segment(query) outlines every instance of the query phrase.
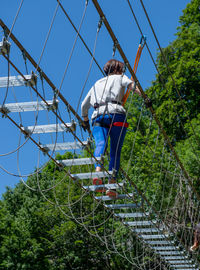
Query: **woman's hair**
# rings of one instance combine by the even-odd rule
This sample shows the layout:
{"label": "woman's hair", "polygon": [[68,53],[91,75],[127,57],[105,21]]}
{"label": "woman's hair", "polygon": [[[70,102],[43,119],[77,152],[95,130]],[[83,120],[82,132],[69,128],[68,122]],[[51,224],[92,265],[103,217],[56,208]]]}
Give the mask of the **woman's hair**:
{"label": "woman's hair", "polygon": [[104,68],[104,73],[105,71],[106,75],[115,74],[122,74],[124,71],[124,63],[121,62],[117,60],[113,59],[110,60],[105,64],[103,70]]}

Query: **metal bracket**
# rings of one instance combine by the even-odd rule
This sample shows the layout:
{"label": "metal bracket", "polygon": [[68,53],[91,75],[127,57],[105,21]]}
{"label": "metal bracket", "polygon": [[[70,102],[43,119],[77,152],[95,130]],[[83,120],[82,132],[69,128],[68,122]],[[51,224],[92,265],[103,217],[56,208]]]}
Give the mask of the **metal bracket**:
{"label": "metal bracket", "polygon": [[69,129],[73,132],[77,131],[76,130],[76,123],[73,119],[71,122],[72,122],[71,128],[70,126]]}
{"label": "metal bracket", "polygon": [[59,100],[55,99],[53,99],[53,103],[51,105],[47,105],[47,110],[50,111],[56,111],[58,107]]}
{"label": "metal bracket", "polygon": [[116,41],[115,39],[113,46],[113,53],[112,55],[114,58],[116,50],[118,43],[117,39]]}
{"label": "metal bracket", "polygon": [[103,22],[105,18],[104,15],[102,18],[101,16],[98,24],[97,32],[99,32],[103,23]]}
{"label": "metal bracket", "polygon": [[7,117],[7,114],[10,112],[9,109],[5,108],[7,107],[2,106],[1,108],[0,106],[0,111],[2,114],[2,118]]}
{"label": "metal bracket", "polygon": [[0,54],[7,54],[8,55],[10,51],[10,49],[11,43],[7,41],[5,37],[4,37],[0,43]]}
{"label": "metal bracket", "polygon": [[32,70],[31,72],[31,78],[29,80],[25,81],[25,85],[28,86],[35,86],[37,83],[37,76]]}
{"label": "metal bracket", "polygon": [[29,136],[30,138],[30,132],[24,127],[20,124],[21,129],[20,129],[23,134],[24,134],[26,140]]}

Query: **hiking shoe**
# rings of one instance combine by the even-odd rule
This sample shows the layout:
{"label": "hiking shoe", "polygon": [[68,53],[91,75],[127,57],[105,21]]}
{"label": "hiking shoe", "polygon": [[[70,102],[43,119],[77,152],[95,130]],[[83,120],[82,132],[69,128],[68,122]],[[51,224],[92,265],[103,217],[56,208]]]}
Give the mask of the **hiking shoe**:
{"label": "hiking shoe", "polygon": [[97,178],[93,178],[93,185],[98,186],[95,188],[95,192],[101,192],[102,193],[106,191],[105,187],[98,187],[99,185],[103,185],[103,183],[102,179]]}
{"label": "hiking shoe", "polygon": [[113,189],[110,189],[106,191],[106,195],[113,199],[115,199],[119,196],[118,195],[117,191]]}

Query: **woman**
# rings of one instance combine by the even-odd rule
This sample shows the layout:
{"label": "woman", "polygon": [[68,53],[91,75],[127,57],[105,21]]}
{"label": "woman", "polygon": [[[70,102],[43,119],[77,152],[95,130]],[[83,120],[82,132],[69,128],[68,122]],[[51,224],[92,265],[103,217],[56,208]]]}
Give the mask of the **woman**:
{"label": "woman", "polygon": [[[82,103],[81,108],[82,116],[87,127],[89,127],[88,111],[91,106],[95,109],[92,115],[93,135],[96,147],[94,154],[95,157],[101,157],[105,152],[107,147],[108,137],[110,137],[110,157],[109,170],[115,170],[115,177],[109,180],[109,183],[115,183],[120,164],[120,156],[123,143],[128,125],[126,121],[126,112],[122,104],[126,88],[133,90],[134,88],[134,82],[125,75],[123,74],[124,70],[124,64],[117,60],[111,59],[104,66],[105,77],[97,81],[89,91]],[[115,198],[118,196],[116,190],[107,190],[106,195]],[[94,185],[102,185],[102,180],[94,177],[93,182]],[[94,164],[97,172],[101,171],[101,164]],[[140,95],[140,90],[136,87],[135,92]],[[100,192],[103,190],[97,189],[95,190]]]}

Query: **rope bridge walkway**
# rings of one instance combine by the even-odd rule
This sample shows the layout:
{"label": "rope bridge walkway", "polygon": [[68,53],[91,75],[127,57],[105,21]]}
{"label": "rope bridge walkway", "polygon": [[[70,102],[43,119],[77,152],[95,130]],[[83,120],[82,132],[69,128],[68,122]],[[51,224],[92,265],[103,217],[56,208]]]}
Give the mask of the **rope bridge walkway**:
{"label": "rope bridge walkway", "polygon": [[[194,181],[189,175],[153,109],[153,105],[149,100],[135,74],[138,66],[138,57],[133,70],[130,64],[97,0],[92,1],[100,18],[97,24],[97,30],[93,50],[91,50],[80,33],[86,14],[88,1],[86,1],[79,28],[76,28],[70,17],[61,3],[57,0],[57,3],[50,27],[39,61],[37,63],[1,19],[0,24],[4,32],[5,36],[0,43],[0,56],[8,66],[8,76],[0,78],[0,87],[5,92],[3,101],[0,105],[0,111],[5,121],[9,121],[20,131],[18,146],[9,152],[0,154],[0,158],[9,158],[13,153],[17,153],[17,161],[18,173],[9,172],[2,164],[0,168],[10,175],[18,176],[27,187],[34,191],[39,190],[41,194],[49,203],[54,204],[68,217],[69,211],[65,211],[66,206],[70,211],[70,218],[83,226],[92,237],[97,237],[112,252],[117,254],[126,259],[137,269],[147,269],[147,263],[145,258],[149,256],[149,268],[153,260],[156,266],[150,269],[166,269],[193,270],[200,269],[198,258],[199,253],[192,253],[188,251],[193,239],[192,228],[188,227],[187,223],[196,224],[200,219],[199,195],[194,186]],[[127,107],[127,119],[131,119],[130,126],[125,141],[130,145],[131,153],[122,152],[121,166],[117,183],[109,184],[108,180],[115,173],[106,169],[109,158],[107,154],[99,158],[94,158],[93,151],[92,131],[88,131],[87,138],[83,133],[84,124],[78,113],[84,89],[91,71],[93,62],[102,74],[103,72],[95,57],[97,41],[102,25],[104,25],[113,43],[113,58],[117,49],[126,66],[142,95],[139,101],[131,93],[127,93],[124,103],[128,98]],[[40,63],[59,7],[76,32],[75,40],[66,65],[60,87],[56,87],[40,66]],[[70,65],[70,61],[78,39],[82,42],[91,58],[90,66],[79,99],[77,109],[74,109],[62,94],[62,85]],[[38,179],[38,188],[29,186],[26,181],[27,177],[34,175],[39,179],[39,174],[50,160],[64,173],[63,179],[58,183],[53,181],[46,189],[42,189]],[[68,205],[63,205],[56,196],[56,191],[66,179],[69,193],[72,185],[77,185],[81,191],[81,196],[75,201],[66,194]],[[19,153],[24,153],[25,160],[28,152],[32,160],[36,161],[36,170],[32,173],[22,173],[20,167],[20,160]],[[16,60],[11,54],[13,46],[25,67],[26,74],[15,64]],[[98,189],[106,190],[115,188],[118,193],[117,198],[112,198],[96,191]],[[93,203],[87,214],[83,214],[84,199],[91,196]],[[104,216],[103,224],[97,224],[94,215],[99,211],[99,205]],[[129,236],[116,241],[115,235],[122,230]],[[104,180],[102,185],[93,185],[92,180],[95,176]],[[99,172],[94,172],[94,165],[97,161],[102,164],[103,170]],[[51,190],[55,191],[55,201],[49,200],[46,193]],[[80,205],[80,216],[76,216],[72,209],[76,205]],[[132,108],[138,103],[137,117],[132,115]],[[99,234],[98,229],[100,225],[104,226],[104,236]],[[94,219],[91,234],[91,227],[86,222],[90,218]],[[146,173],[136,165],[143,163],[146,167]],[[113,224],[112,230],[107,231],[107,224]],[[142,124],[148,132],[144,135],[141,128]],[[137,141],[140,140],[140,155],[135,154],[139,151]],[[64,159],[65,153],[69,153],[70,158]],[[123,164],[123,157],[126,157],[127,163]],[[157,193],[152,192],[152,183]],[[132,237],[138,241],[131,242]],[[134,246],[136,257],[132,252]],[[142,54],[140,45],[139,56]],[[62,157],[57,153],[63,153]],[[120,224],[117,228],[114,224]]]}

